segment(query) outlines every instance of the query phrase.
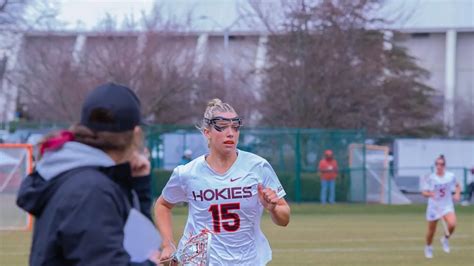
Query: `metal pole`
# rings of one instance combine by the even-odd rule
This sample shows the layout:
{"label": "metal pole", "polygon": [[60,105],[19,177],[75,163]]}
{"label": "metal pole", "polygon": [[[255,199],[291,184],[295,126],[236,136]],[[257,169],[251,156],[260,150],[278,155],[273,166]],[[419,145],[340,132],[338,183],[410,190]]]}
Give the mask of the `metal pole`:
{"label": "metal pole", "polygon": [[456,44],[457,32],[454,30],[448,30],[446,33],[446,48],[445,56],[446,60],[445,65],[445,73],[444,110],[444,123],[448,128],[448,132],[449,136],[453,136],[454,132],[453,128],[454,126],[455,113],[454,112],[454,98],[456,86]]}
{"label": "metal pole", "polygon": [[464,194],[463,200],[467,200],[468,194],[467,195],[468,189],[467,190],[468,182],[467,184],[468,170],[469,170],[466,166],[466,168],[464,168],[464,176],[463,180],[464,186],[463,185],[464,189],[464,190],[462,194]]}
{"label": "metal pole", "polygon": [[367,175],[366,166],[366,147],[365,140],[364,138],[363,147],[363,161],[362,165],[363,165],[362,171],[363,175],[363,190],[364,202],[367,203],[367,178],[366,173]]}
{"label": "metal pole", "polygon": [[392,176],[390,175],[390,171],[386,171],[388,170],[386,169],[383,170],[388,172],[387,176],[388,184],[388,205],[392,205],[392,198],[391,194],[392,190],[391,182],[392,180]]}
{"label": "metal pole", "polygon": [[301,202],[301,179],[300,181],[301,175],[300,162],[301,158],[300,143],[300,131],[301,130],[297,129],[295,137],[296,144],[295,151],[295,193],[296,191],[295,198],[296,202],[299,203]]}
{"label": "metal pole", "polygon": [[224,83],[226,91],[227,91],[227,84],[229,76],[228,64],[229,54],[228,48],[229,44],[229,29],[228,27],[224,29],[224,54],[225,52],[224,59],[224,63],[223,67],[224,75]]}

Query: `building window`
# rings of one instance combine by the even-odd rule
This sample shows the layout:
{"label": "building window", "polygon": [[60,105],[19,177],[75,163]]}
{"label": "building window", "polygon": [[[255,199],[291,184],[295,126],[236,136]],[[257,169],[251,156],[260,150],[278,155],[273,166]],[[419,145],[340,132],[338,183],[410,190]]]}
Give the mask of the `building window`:
{"label": "building window", "polygon": [[416,33],[412,33],[411,36],[413,38],[428,38],[430,35],[430,33],[425,33],[420,32]]}

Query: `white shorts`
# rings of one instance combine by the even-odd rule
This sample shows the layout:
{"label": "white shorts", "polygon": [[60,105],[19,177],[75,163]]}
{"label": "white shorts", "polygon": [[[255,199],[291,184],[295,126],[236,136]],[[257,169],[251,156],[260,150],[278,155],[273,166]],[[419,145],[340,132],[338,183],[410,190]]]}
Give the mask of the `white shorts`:
{"label": "white shorts", "polygon": [[451,205],[440,207],[433,204],[434,205],[428,205],[426,212],[426,220],[429,221],[435,221],[440,219],[447,214],[452,212],[452,213],[456,212],[454,211],[454,207],[455,206]]}

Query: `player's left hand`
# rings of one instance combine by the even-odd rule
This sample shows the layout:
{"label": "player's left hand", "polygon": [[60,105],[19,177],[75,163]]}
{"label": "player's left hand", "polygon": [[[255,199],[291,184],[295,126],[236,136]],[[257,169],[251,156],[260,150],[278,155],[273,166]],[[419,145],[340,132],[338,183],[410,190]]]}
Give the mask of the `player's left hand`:
{"label": "player's left hand", "polygon": [[270,188],[265,188],[262,184],[258,184],[258,189],[259,199],[264,208],[270,211],[274,210],[279,200],[279,198],[276,193],[275,191]]}
{"label": "player's left hand", "polygon": [[131,166],[132,171],[132,175],[133,177],[137,177],[146,176],[150,174],[151,170],[151,166],[150,162],[146,156],[146,155],[141,153],[137,151],[134,151],[129,161]]}

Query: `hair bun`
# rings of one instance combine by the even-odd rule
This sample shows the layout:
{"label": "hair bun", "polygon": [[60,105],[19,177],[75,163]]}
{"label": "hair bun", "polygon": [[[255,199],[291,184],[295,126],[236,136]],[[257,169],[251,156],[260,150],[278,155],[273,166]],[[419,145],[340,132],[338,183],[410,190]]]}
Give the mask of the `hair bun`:
{"label": "hair bun", "polygon": [[209,107],[217,106],[222,104],[222,101],[220,99],[216,98],[215,98],[211,100],[210,100],[207,105]]}

